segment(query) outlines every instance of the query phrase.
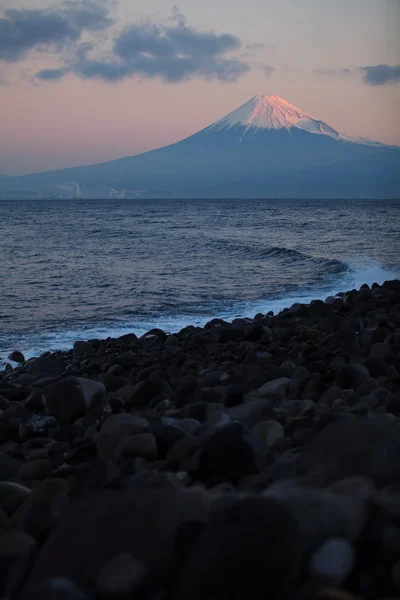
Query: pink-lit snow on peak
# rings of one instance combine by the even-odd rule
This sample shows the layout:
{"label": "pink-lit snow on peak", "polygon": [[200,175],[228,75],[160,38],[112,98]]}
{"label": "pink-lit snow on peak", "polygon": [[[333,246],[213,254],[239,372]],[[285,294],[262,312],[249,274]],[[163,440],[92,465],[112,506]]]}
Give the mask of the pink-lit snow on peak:
{"label": "pink-lit snow on peak", "polygon": [[243,126],[248,130],[255,128],[268,129],[289,129],[295,127],[313,133],[318,133],[327,135],[337,138],[341,137],[339,133],[327,124],[315,118],[276,95],[257,95],[237,109],[226,116],[212,126],[219,129]]}

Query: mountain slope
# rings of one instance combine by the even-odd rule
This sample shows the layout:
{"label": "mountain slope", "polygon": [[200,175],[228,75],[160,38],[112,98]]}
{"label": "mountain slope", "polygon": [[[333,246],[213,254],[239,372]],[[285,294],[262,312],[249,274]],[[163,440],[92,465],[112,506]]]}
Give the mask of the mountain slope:
{"label": "mountain slope", "polygon": [[311,116],[276,96],[256,96],[240,108],[203,130],[175,144],[139,155],[95,165],[11,178],[5,184],[0,181],[0,190],[3,196],[20,197],[33,194],[51,197],[78,197],[105,198],[123,193],[124,197],[226,197],[240,192],[240,197],[254,196],[265,197],[278,196],[303,197],[308,195],[324,197],[331,197],[340,192],[340,197],[398,197],[400,190],[400,181],[394,172],[400,172],[400,149],[361,139],[352,139],[338,132],[327,124]]}

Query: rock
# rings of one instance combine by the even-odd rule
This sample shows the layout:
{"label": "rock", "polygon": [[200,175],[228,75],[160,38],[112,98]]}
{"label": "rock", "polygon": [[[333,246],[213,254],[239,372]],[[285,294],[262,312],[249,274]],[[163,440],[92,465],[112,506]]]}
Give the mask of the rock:
{"label": "rock", "polygon": [[201,423],[197,420],[192,418],[180,419],[175,419],[168,417],[162,417],[162,422],[164,425],[168,425],[176,427],[181,430],[187,435],[195,435],[199,431],[201,427]]}
{"label": "rock", "polygon": [[116,556],[102,568],[98,575],[96,583],[96,589],[99,593],[109,597],[117,597],[132,595],[149,575],[149,569],[144,563],[136,558],[129,552],[122,552]]}
{"label": "rock", "polygon": [[188,435],[183,431],[174,426],[166,425],[161,422],[152,422],[149,428],[149,432],[155,437],[158,451],[158,455],[160,459],[164,459],[171,448],[179,441]]}
{"label": "rock", "polygon": [[30,489],[24,486],[17,483],[6,481],[0,481],[0,506],[8,516],[11,516],[17,509],[20,505],[30,494]]}
{"label": "rock", "polygon": [[50,357],[40,356],[42,357],[35,358],[26,362],[24,366],[23,371],[32,375],[36,377],[47,377],[60,374],[64,371],[64,367],[61,362],[54,358]]}
{"label": "rock", "polygon": [[310,560],[309,570],[312,576],[318,581],[324,584],[328,584],[340,587],[344,584],[354,566],[356,557],[354,547],[346,539],[338,538],[331,538],[324,543],[313,555]]}
{"label": "rock", "polygon": [[8,357],[9,360],[22,364],[25,362],[25,358],[23,354],[19,351],[13,351]]}
{"label": "rock", "polygon": [[362,476],[372,479],[375,483],[384,482],[392,477],[399,465],[400,459],[400,441],[396,425],[382,418],[367,419],[363,418],[343,419],[324,427],[304,450],[299,460],[299,467],[303,472],[316,477],[328,484],[345,477]]}
{"label": "rock", "polygon": [[145,419],[138,416],[125,413],[120,413],[109,417],[104,422],[100,430],[97,440],[97,444],[99,455],[102,457],[109,457],[113,456],[114,448],[120,439],[125,435],[134,435],[144,433],[149,428],[149,422]]}
{"label": "rock", "polygon": [[328,491],[343,498],[344,502],[340,502],[342,507],[350,517],[352,525],[352,540],[357,540],[361,535],[369,515],[369,510],[376,493],[376,489],[372,481],[364,477],[351,477],[337,481],[327,488]]}
{"label": "rock", "polygon": [[39,458],[26,463],[21,466],[18,472],[19,477],[24,480],[41,480],[51,476],[52,472],[52,466],[50,461],[43,458]]}
{"label": "rock", "polygon": [[3,482],[13,478],[17,473],[21,465],[21,461],[9,455],[4,453],[0,453],[0,482]]}
{"label": "rock", "polygon": [[50,430],[56,428],[58,424],[57,420],[52,416],[32,414],[22,419],[19,425],[19,439],[24,440],[34,437],[42,437],[46,435]]}
{"label": "rock", "polygon": [[208,513],[210,501],[209,495],[197,488],[190,491],[172,490],[127,489],[123,491],[113,489],[101,490],[97,489],[87,493],[70,507],[57,522],[36,560],[27,585],[27,591],[44,579],[55,577],[65,577],[73,581],[84,591],[91,591],[95,586],[100,569],[120,553],[128,552],[148,566],[156,580],[162,584],[175,582],[176,566],[174,548],[176,531],[180,523],[193,519],[204,521]]}
{"label": "rock", "polygon": [[83,358],[92,350],[92,346],[89,342],[81,341],[76,341],[74,344],[73,349],[73,353],[76,358]]}
{"label": "rock", "polygon": [[104,385],[99,382],[83,378],[67,377],[54,384],[46,394],[46,402],[49,413],[63,423],[69,423],[86,414],[88,410],[97,406],[103,406],[106,401]]}
{"label": "rock", "polygon": [[268,398],[256,398],[238,406],[225,410],[228,417],[233,421],[237,420],[247,427],[251,428],[258,424],[259,422],[275,415],[272,410],[273,403]]}
{"label": "rock", "polygon": [[394,583],[398,590],[399,588],[400,590],[400,559],[398,559],[394,565],[393,565],[391,573],[393,583]]}
{"label": "rock", "polygon": [[177,387],[174,392],[174,403],[177,408],[182,408],[188,404],[192,404],[200,401],[201,399],[200,390],[196,378],[192,377],[186,377]]}
{"label": "rock", "polygon": [[185,463],[190,460],[190,459],[199,447],[202,441],[196,436],[187,436],[176,443],[168,452],[166,456],[166,461],[178,461],[180,464],[182,469],[185,470]]}
{"label": "rock", "polygon": [[372,347],[370,351],[369,356],[371,358],[380,358],[384,360],[392,356],[392,352],[391,347],[388,343],[384,342],[376,342]]}
{"label": "rock", "polygon": [[261,498],[249,498],[235,502],[232,506],[215,512],[211,517],[209,524],[193,543],[178,586],[176,600],[203,600],[207,598],[217,598],[221,600],[276,598],[280,600],[293,600],[301,564],[301,541],[296,521],[285,508],[273,501]]}
{"label": "rock", "polygon": [[9,403],[9,405],[0,415],[0,423],[8,423],[12,420],[17,419],[21,419],[24,417],[28,416],[28,412],[22,402],[14,401]]}
{"label": "rock", "polygon": [[88,600],[88,597],[76,587],[72,581],[68,579],[60,577],[54,577],[34,587],[23,594],[22,600]]}
{"label": "rock", "polygon": [[322,404],[326,404],[330,406],[338,399],[343,399],[344,397],[343,390],[339,387],[335,385],[333,385],[333,386],[327,389],[320,397],[319,402]]}
{"label": "rock", "polygon": [[271,420],[260,423],[253,428],[253,433],[259,437],[263,441],[272,449],[276,444],[284,439],[285,435],[285,431],[283,425],[277,421]]}
{"label": "rock", "polygon": [[5,599],[8,598],[15,598],[23,585],[26,574],[31,565],[36,549],[36,545],[35,540],[22,531],[10,530],[0,532],[0,597]]}
{"label": "rock", "polygon": [[200,449],[198,470],[197,475],[200,480],[206,481],[211,477],[222,479],[222,481],[230,481],[235,484],[244,477],[258,472],[257,464],[253,446],[246,440],[242,438],[242,427],[237,422],[232,424],[222,427],[204,441]]}
{"label": "rock", "polygon": [[306,384],[311,376],[308,370],[303,367],[299,367],[301,368],[297,369],[290,381],[289,386],[289,393],[292,398],[296,399],[300,398]]}
{"label": "rock", "polygon": [[387,372],[387,365],[383,359],[377,356],[371,357],[366,358],[364,362],[365,367],[367,368],[369,372],[372,377],[378,377],[385,376]]}
{"label": "rock", "polygon": [[261,397],[271,400],[280,402],[286,399],[287,394],[289,386],[291,380],[286,377],[283,377],[270,381],[269,381],[259,388],[258,391]]}
{"label": "rock", "polygon": [[57,522],[61,514],[69,504],[68,492],[69,490],[68,485],[64,480],[51,478],[40,482],[25,499],[10,518],[10,525],[23,530],[31,535],[41,544],[54,524]]}
{"label": "rock", "polygon": [[157,445],[155,437],[149,433],[140,433],[142,434],[130,435],[124,435],[114,448],[114,456],[117,461],[119,461],[126,457],[142,457],[147,460],[152,461],[157,459]]}
{"label": "rock", "polygon": [[329,539],[339,537],[351,541],[353,532],[350,513],[342,508],[341,499],[326,491],[318,489],[302,487],[293,480],[283,480],[272,485],[262,493],[262,497],[274,499],[287,508],[296,519],[303,539],[303,549],[306,555],[314,552]]}
{"label": "rock", "polygon": [[43,394],[33,391],[28,397],[25,401],[25,406],[28,411],[43,411],[46,406],[46,402],[45,397]]}
{"label": "rock", "polygon": [[349,364],[339,369],[337,374],[336,381],[337,386],[342,389],[352,389],[356,390],[363,382],[363,381],[369,377],[369,373],[368,369],[364,366],[359,364]]}

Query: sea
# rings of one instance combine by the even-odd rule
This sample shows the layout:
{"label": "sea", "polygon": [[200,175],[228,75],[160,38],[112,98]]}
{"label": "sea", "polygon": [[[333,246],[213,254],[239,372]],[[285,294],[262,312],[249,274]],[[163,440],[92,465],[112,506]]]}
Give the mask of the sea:
{"label": "sea", "polygon": [[0,365],[4,365],[10,352],[18,348],[28,358],[45,352],[71,348],[76,340],[115,337],[131,332],[141,335],[155,326],[173,334],[189,324],[200,326],[215,317],[231,320],[237,317],[253,317],[258,313],[276,312],[297,302],[308,302],[361,286],[400,277],[400,201],[368,200],[103,200],[81,200],[0,201]]}

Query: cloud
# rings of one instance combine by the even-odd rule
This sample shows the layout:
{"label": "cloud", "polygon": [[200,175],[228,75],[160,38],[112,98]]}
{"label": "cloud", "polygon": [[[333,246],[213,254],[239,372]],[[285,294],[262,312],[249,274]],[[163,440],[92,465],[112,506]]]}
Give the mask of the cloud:
{"label": "cloud", "polygon": [[263,70],[266,77],[269,78],[276,70],[275,68],[270,65],[263,65],[262,70]]}
{"label": "cloud", "polygon": [[106,29],[112,25],[114,21],[109,14],[111,4],[106,0],[65,0],[55,9],[8,9],[3,12],[3,16],[0,20],[0,59],[9,62],[21,61],[31,50],[49,49],[60,51],[69,43],[78,41],[84,31],[97,31]]}
{"label": "cloud", "polygon": [[315,75],[322,76],[327,76],[344,77],[350,75],[354,72],[352,69],[346,68],[337,69],[333,68],[327,68],[323,67],[321,68],[317,68],[313,71]]}
{"label": "cloud", "polygon": [[146,78],[158,77],[169,83],[181,82],[196,76],[207,80],[216,79],[222,82],[233,82],[251,69],[246,62],[226,55],[241,48],[242,43],[239,38],[230,34],[217,34],[213,31],[200,31],[187,25],[185,17],[175,6],[167,25],[161,25],[148,22],[135,23],[126,27],[113,41],[112,52],[105,56],[100,56],[93,43],[79,44],[74,57],[70,58],[66,61],[64,72],[60,69],[42,71],[36,75],[39,79],[52,80],[60,79],[65,73],[72,72],[85,80],[100,79],[106,82],[115,82],[135,76]]}
{"label": "cloud", "polygon": [[396,83],[400,81],[400,65],[395,66],[391,66],[386,64],[378,64],[380,65],[360,67],[360,71],[362,72],[364,84],[365,83],[372,86],[378,86],[388,84],[392,84]]}
{"label": "cloud", "polygon": [[0,69],[0,86],[8,85],[8,82],[6,78],[2,69]]}
{"label": "cloud", "polygon": [[35,77],[42,80],[43,81],[55,81],[60,79],[70,71],[67,67],[60,67],[62,68],[54,69],[44,69],[39,72],[35,75]]}
{"label": "cloud", "polygon": [[264,44],[262,43],[255,43],[253,44],[248,44],[246,45],[246,49],[251,50],[259,50],[264,48]]}

